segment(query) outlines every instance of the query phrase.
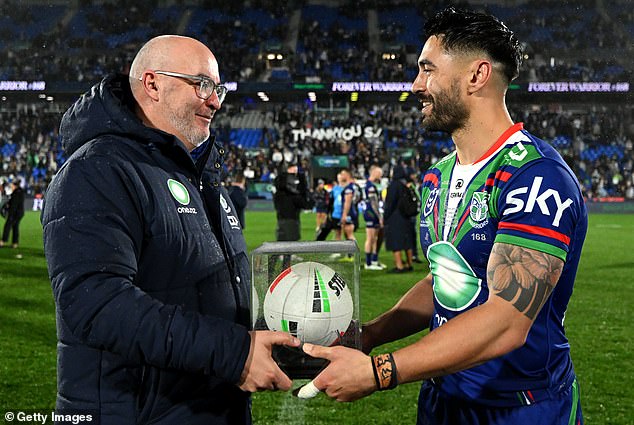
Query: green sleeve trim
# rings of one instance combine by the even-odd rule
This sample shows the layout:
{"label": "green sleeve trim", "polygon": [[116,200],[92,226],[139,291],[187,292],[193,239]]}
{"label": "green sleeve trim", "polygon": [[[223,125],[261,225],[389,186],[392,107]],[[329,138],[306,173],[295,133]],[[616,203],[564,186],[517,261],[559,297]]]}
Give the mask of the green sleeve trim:
{"label": "green sleeve trim", "polygon": [[564,250],[549,244],[541,242],[523,238],[516,236],[504,234],[497,234],[495,238],[495,242],[510,244],[532,249],[552,255],[560,259],[565,262],[567,257],[567,252]]}

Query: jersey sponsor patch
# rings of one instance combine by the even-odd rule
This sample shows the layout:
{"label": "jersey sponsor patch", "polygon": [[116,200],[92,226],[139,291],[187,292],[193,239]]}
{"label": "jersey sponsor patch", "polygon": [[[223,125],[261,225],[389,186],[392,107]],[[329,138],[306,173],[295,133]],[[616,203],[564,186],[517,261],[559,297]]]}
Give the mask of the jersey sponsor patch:
{"label": "jersey sponsor patch", "polygon": [[441,241],[431,245],[427,252],[427,257],[430,263],[430,267],[433,277],[433,288],[434,296],[439,304],[447,310],[456,311],[461,311],[469,307],[473,301],[477,298],[482,288],[482,281],[476,275],[474,271],[464,258],[450,242]]}
{"label": "jersey sponsor patch", "polygon": [[520,211],[530,213],[534,211],[536,206],[538,207],[537,211],[546,216],[553,217],[551,225],[555,227],[559,227],[561,218],[564,211],[572,205],[573,200],[569,198],[562,200],[560,192],[552,188],[542,189],[542,185],[544,178],[536,175],[530,187],[524,186],[510,191],[506,196],[505,200],[507,207],[501,215],[504,216]]}

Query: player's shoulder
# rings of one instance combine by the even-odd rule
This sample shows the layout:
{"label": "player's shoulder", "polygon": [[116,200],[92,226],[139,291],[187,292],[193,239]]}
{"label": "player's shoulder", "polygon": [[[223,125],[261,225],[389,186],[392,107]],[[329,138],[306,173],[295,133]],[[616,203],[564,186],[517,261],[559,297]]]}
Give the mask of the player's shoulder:
{"label": "player's shoulder", "polygon": [[525,130],[521,130],[510,136],[504,148],[500,153],[498,169],[503,169],[510,174],[509,181],[510,184],[517,180],[522,176],[528,177],[535,176],[540,176],[551,181],[555,186],[559,183],[566,185],[573,183],[578,186],[576,176],[559,153],[548,143]]}

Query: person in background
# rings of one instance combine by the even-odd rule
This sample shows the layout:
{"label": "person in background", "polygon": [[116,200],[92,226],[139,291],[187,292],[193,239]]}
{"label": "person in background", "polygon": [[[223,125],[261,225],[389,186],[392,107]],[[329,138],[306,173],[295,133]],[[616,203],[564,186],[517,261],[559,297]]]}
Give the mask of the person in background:
{"label": "person in background", "polygon": [[244,174],[241,172],[237,172],[231,183],[227,189],[230,198],[235,208],[242,229],[246,229],[245,212],[248,203],[248,199],[246,191],[246,180]]}
{"label": "person in background", "polygon": [[360,199],[360,195],[359,193],[353,177],[349,170],[344,169],[339,172],[339,184],[342,188],[341,196],[342,210],[339,226],[342,234],[346,240],[356,240],[354,235],[355,223],[358,223],[358,213],[357,204]]}
{"label": "person in background", "polygon": [[[332,206],[331,219],[332,217],[332,227],[335,231],[335,240],[342,240],[342,229],[341,225],[343,209],[343,204],[344,204],[342,195],[344,187],[341,183],[342,179],[341,172],[339,172],[336,177],[336,181],[333,187],[331,192]],[[324,240],[319,238],[318,238],[318,240]]]}
{"label": "person in background", "polygon": [[377,165],[371,165],[370,172],[364,189],[365,195],[365,207],[363,215],[366,225],[365,258],[365,269],[370,270],[383,270],[384,268],[379,265],[377,245],[380,228],[383,228],[383,216],[380,210],[381,196],[380,190],[377,185],[380,183],[383,173],[382,168]]}
{"label": "person in background", "polygon": [[[417,213],[417,215],[411,217],[411,232],[413,232],[413,238],[415,242],[412,251],[412,263],[422,264],[424,262],[419,259],[417,239],[417,226],[419,217]],[[419,211],[420,209],[420,200],[419,175],[416,169],[411,167],[407,167],[408,181],[408,186],[414,189],[414,193],[418,196]]]}
{"label": "person in background", "polygon": [[317,185],[314,191],[314,195],[313,195],[315,203],[316,219],[316,232],[319,232],[319,230],[326,222],[328,215],[330,194],[325,187],[325,183],[323,179],[318,179]]}
{"label": "person in background", "polygon": [[56,309],[58,340],[58,391],[56,409],[60,415],[89,414],[101,425],[152,424],[251,424],[251,391],[289,389],[293,382],[280,370],[270,354],[275,345],[299,346],[299,340],[285,333],[251,330],[250,269],[245,242],[235,208],[220,180],[225,148],[210,136],[210,124],[220,109],[227,91],[220,81],[218,63],[209,48],[193,38],[165,34],[149,40],[135,56],[128,75],[109,75],[78,99],[63,116],[60,128],[61,143],[68,158],[47,190],[42,218],[44,246]]}
{"label": "person in background", "polygon": [[286,171],[279,174],[275,180],[275,192],[273,199],[277,218],[276,237],[277,241],[298,241],[301,237],[301,230],[300,213],[305,209],[311,209],[314,204],[308,190],[306,178],[304,173],[299,171],[299,167],[293,164],[288,166]]}
{"label": "person in background", "polygon": [[413,234],[411,230],[412,225],[411,218],[404,215],[399,207],[399,202],[405,191],[408,183],[406,169],[403,165],[398,165],[393,168],[392,179],[388,187],[385,200],[384,215],[385,228],[384,229],[386,250],[392,251],[395,266],[387,272],[394,273],[402,273],[414,270],[412,264],[413,248],[416,242]]}
{"label": "person in background", "polygon": [[11,243],[13,248],[18,248],[20,235],[20,223],[25,213],[24,205],[25,199],[24,189],[23,191],[18,180],[14,180],[10,183],[11,189],[11,193],[7,202],[2,207],[6,213],[6,217],[1,240],[0,241],[0,247],[4,247],[8,242],[11,235]]}

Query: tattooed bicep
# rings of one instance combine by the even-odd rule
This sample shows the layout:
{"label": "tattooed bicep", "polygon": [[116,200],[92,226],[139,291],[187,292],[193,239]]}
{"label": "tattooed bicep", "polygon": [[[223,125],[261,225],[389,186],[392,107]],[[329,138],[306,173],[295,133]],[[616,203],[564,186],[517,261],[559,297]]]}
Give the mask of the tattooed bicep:
{"label": "tattooed bicep", "polygon": [[555,286],[561,274],[564,264],[562,260],[549,254],[523,247],[501,243],[495,243],[491,252],[487,268],[487,279],[490,292],[510,302],[516,308],[530,319],[534,319]]}

